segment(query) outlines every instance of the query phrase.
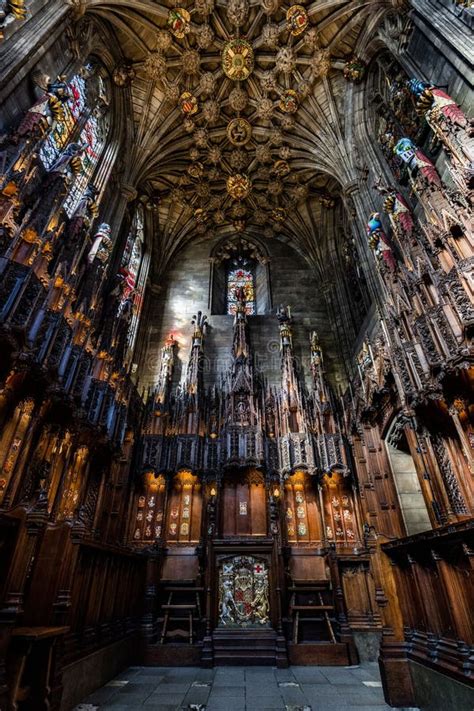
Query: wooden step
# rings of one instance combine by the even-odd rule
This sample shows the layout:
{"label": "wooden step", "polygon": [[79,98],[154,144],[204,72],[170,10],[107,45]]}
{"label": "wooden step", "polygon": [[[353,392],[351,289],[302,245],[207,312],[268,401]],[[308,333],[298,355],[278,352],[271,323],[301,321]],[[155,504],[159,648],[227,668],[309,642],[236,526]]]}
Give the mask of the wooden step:
{"label": "wooden step", "polygon": [[261,630],[257,629],[236,630],[230,629],[216,629],[213,634],[213,653],[215,665],[276,665],[276,634],[274,630],[268,629]]}

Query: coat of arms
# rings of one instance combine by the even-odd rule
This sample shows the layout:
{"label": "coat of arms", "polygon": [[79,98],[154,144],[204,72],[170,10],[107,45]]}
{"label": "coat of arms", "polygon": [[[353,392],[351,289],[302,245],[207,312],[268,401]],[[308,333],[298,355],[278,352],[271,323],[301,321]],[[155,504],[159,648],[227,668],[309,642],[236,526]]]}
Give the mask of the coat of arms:
{"label": "coat of arms", "polygon": [[238,556],[223,561],[219,569],[219,625],[231,627],[251,627],[270,626],[268,591],[269,587],[267,562],[248,556]]}

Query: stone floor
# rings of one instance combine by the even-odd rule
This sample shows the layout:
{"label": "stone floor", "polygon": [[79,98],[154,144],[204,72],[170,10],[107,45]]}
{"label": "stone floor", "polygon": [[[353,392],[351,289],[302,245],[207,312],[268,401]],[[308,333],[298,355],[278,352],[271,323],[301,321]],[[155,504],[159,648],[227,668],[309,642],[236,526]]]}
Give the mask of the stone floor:
{"label": "stone floor", "polygon": [[138,708],[144,711],[178,711],[192,709],[199,711],[325,711],[380,711],[391,708],[384,703],[377,663],[364,663],[359,666],[347,667],[293,667],[283,670],[266,667],[219,667],[215,669],[181,668],[131,667],[106,685],[86,698],[74,711],[92,711],[106,709],[118,711],[130,711]]}

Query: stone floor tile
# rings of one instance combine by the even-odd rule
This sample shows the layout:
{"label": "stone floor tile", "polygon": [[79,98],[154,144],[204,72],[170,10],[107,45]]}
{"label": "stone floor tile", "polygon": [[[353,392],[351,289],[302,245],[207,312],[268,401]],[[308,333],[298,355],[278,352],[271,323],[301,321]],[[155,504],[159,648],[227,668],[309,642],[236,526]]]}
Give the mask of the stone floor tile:
{"label": "stone floor tile", "polygon": [[216,671],[215,669],[197,669],[195,674],[194,676],[194,680],[201,681],[211,681],[214,679]]}
{"label": "stone floor tile", "polygon": [[240,687],[244,688],[246,685],[245,679],[237,677],[226,677],[222,676],[214,679],[213,682],[213,688],[217,689],[218,688],[226,687],[230,686],[235,687]]}
{"label": "stone floor tile", "polygon": [[187,693],[184,700],[187,703],[196,703],[201,704],[206,702],[211,692],[211,688],[191,687]]}
{"label": "stone floor tile", "polygon": [[330,672],[326,671],[322,673],[330,683],[340,685],[345,684],[350,685],[354,685],[354,676],[350,672],[346,671],[334,671]]}
{"label": "stone floor tile", "polygon": [[91,694],[84,700],[83,704],[105,704],[110,700],[120,691],[116,688],[102,687]]}
{"label": "stone floor tile", "polygon": [[282,697],[278,695],[274,695],[250,696],[246,695],[246,702],[247,706],[250,705],[264,707],[281,707],[285,705],[285,701]]}
{"label": "stone floor tile", "polygon": [[191,681],[177,682],[178,681],[164,679],[157,685],[155,689],[156,693],[162,693],[166,694],[175,693],[182,693],[183,697],[187,693],[191,685]]}
{"label": "stone floor tile", "polygon": [[340,692],[335,686],[331,684],[327,682],[323,684],[301,684],[301,689],[304,694],[309,698],[325,697],[329,697],[337,699],[340,699]]}
{"label": "stone floor tile", "polygon": [[230,697],[241,698],[245,698],[245,687],[234,686],[213,687],[210,694],[210,700],[212,699]]}
{"label": "stone floor tile", "polygon": [[[274,679],[272,680],[265,680],[261,682],[257,682],[253,680],[247,681],[245,683],[245,687],[252,692],[256,693],[260,695],[267,692],[272,692],[279,693],[280,688],[279,683]],[[288,684],[293,682],[289,681]]]}
{"label": "stone floor tile", "polygon": [[380,676],[379,677],[378,669],[374,669],[367,667],[360,667],[348,670],[352,676],[356,678],[361,681],[368,680],[379,680]]}
{"label": "stone floor tile", "polygon": [[293,671],[294,676],[296,680],[302,683],[308,683],[312,684],[321,683],[327,683],[327,679],[318,669],[305,667]]}
{"label": "stone floor tile", "polygon": [[128,695],[140,695],[149,694],[158,689],[158,682],[152,683],[135,684],[130,682],[127,686],[116,690],[117,694],[122,697],[126,697]]}
{"label": "stone floor tile", "polygon": [[163,693],[153,693],[147,698],[143,704],[143,706],[147,707],[151,705],[173,705],[176,707],[182,704],[185,694],[181,694],[171,693],[167,694]]}
{"label": "stone floor tile", "polygon": [[135,668],[125,671],[101,689],[88,696],[83,703],[86,708],[81,711],[103,711],[108,709],[118,711],[189,711],[189,704],[206,704],[206,711],[288,711],[296,707],[310,706],[313,711],[389,711],[390,707],[384,703],[382,687],[364,685],[363,681],[379,682],[380,677],[377,664],[364,664],[357,667],[294,667],[282,670],[268,667],[219,667],[215,669],[185,668]]}
{"label": "stone floor tile", "polygon": [[308,703],[307,697],[304,695],[300,689],[290,688],[285,688],[280,690],[284,701],[286,705],[298,705],[302,706]]}
{"label": "stone floor tile", "polygon": [[223,698],[220,698],[216,700],[212,700],[210,698],[206,707],[206,711],[245,711],[245,699],[240,697],[227,697]]}
{"label": "stone floor tile", "polygon": [[142,673],[143,668],[128,668],[116,676],[113,680],[132,680],[138,676]]}
{"label": "stone floor tile", "polygon": [[294,667],[286,669],[275,669],[274,674],[277,681],[295,681],[294,671]]}

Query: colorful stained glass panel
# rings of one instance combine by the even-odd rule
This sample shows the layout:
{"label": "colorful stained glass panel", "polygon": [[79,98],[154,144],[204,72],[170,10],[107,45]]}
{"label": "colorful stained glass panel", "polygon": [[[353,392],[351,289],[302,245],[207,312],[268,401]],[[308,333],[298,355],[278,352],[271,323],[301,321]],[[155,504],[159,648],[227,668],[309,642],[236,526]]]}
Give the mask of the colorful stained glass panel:
{"label": "colorful stained glass panel", "polygon": [[236,290],[241,287],[244,289],[246,300],[246,313],[252,316],[255,312],[255,303],[254,278],[251,271],[243,268],[239,268],[229,271],[227,279],[227,314],[235,315],[237,305]]}

